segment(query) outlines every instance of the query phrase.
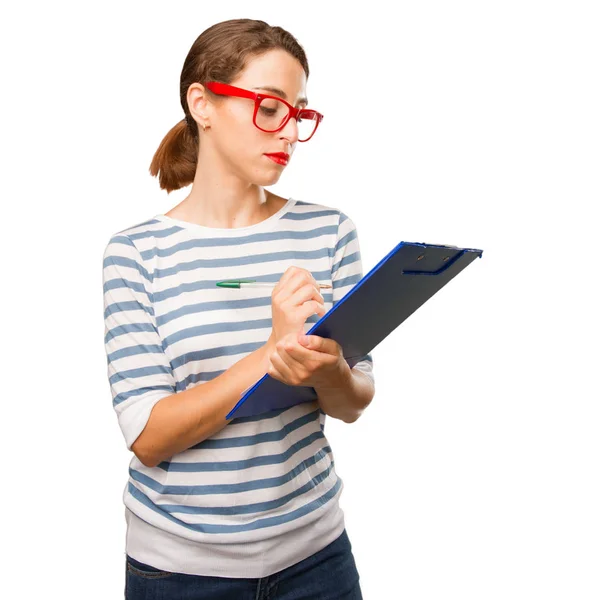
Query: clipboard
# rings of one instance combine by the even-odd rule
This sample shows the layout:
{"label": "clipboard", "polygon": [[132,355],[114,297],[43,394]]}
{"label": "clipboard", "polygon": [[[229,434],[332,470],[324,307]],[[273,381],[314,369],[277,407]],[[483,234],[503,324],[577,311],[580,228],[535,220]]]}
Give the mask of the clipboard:
{"label": "clipboard", "polygon": [[[374,267],[306,333],[333,339],[342,347],[344,357],[351,368],[375,347],[430,298],[477,258],[482,256],[483,250],[422,243],[400,242]],[[225,419],[253,416],[270,411],[286,409],[296,404],[318,400],[316,392],[313,387],[299,386],[290,386],[266,374],[246,391]]]}

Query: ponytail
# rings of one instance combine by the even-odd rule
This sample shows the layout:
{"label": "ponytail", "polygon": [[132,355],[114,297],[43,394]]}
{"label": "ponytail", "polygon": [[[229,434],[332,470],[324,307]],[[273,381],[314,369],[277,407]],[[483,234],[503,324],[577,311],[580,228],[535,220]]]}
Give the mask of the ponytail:
{"label": "ponytail", "polygon": [[185,118],[176,124],[166,135],[160,144],[153,157],[149,170],[152,176],[158,176],[160,188],[165,190],[169,193],[193,183],[197,166],[198,152],[198,136],[193,134],[197,131],[197,124],[189,117],[192,122],[190,126]]}

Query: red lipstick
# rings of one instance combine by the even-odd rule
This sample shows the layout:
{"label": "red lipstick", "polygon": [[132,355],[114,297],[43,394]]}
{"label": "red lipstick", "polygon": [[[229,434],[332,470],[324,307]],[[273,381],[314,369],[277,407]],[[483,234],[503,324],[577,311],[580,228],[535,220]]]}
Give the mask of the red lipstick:
{"label": "red lipstick", "polygon": [[279,152],[277,153],[264,154],[268,157],[279,164],[283,165],[287,164],[289,160],[289,156],[287,153]]}

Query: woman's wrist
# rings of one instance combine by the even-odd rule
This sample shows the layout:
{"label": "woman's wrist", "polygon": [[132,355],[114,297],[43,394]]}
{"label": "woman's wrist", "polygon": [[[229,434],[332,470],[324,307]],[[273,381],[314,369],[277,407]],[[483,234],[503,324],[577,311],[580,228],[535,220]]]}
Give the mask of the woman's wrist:
{"label": "woman's wrist", "polygon": [[272,332],[267,341],[260,349],[262,356],[262,363],[264,367],[264,373],[268,372],[270,364],[270,358],[271,354],[275,351],[276,347],[276,342],[274,338]]}

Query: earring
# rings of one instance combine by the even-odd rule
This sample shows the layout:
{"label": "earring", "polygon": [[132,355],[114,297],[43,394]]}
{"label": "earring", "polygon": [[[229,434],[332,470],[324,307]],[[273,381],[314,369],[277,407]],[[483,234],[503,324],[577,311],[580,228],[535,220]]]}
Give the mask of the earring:
{"label": "earring", "polygon": [[203,131],[206,131],[206,124],[203,124]]}

